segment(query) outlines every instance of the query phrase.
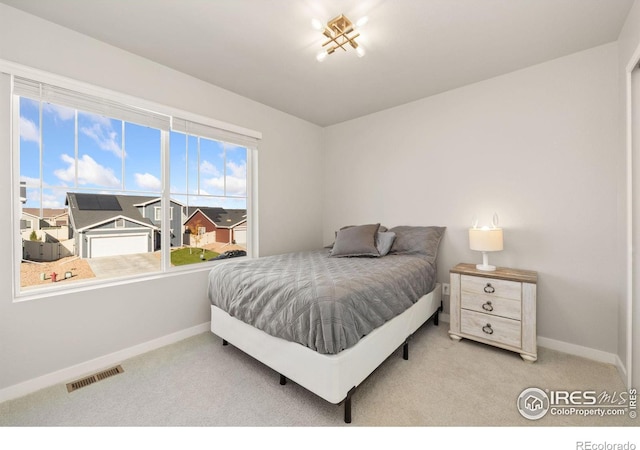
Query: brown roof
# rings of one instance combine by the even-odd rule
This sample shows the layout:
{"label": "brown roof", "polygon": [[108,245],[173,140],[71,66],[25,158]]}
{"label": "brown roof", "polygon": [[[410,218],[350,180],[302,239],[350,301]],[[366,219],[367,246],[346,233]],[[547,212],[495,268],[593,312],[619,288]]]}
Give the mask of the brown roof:
{"label": "brown roof", "polygon": [[23,208],[22,211],[36,217],[47,218],[57,217],[65,214],[68,212],[66,208],[42,208],[42,216],[40,208]]}

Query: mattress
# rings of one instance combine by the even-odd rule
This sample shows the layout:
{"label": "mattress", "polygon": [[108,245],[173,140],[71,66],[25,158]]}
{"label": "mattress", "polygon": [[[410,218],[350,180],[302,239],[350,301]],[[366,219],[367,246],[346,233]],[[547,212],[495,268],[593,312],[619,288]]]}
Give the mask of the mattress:
{"label": "mattress", "polygon": [[314,251],[291,253],[250,260],[231,261],[215,266],[209,273],[208,294],[211,304],[231,316],[272,336],[302,345],[321,354],[336,354],[353,346],[374,330],[405,311],[434,288],[436,271],[434,261],[419,254],[389,255],[377,258],[342,258],[330,257],[327,248]]}

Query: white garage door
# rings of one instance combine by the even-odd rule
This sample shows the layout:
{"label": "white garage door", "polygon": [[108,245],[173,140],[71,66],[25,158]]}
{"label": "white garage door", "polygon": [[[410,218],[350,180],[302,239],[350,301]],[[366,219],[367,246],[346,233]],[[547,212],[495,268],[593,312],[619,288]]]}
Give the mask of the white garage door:
{"label": "white garage door", "polygon": [[235,230],[234,233],[234,237],[237,244],[246,244],[247,240],[247,231],[246,229],[244,230]]}
{"label": "white garage door", "polygon": [[113,256],[148,252],[148,234],[138,234],[138,235],[91,237],[89,240],[89,257]]}

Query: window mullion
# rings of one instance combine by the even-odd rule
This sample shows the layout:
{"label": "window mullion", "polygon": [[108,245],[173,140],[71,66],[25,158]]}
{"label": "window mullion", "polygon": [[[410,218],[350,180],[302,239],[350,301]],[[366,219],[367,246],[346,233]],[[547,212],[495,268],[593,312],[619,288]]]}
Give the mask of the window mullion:
{"label": "window mullion", "polygon": [[42,217],[43,211],[43,190],[44,184],[43,179],[44,175],[43,162],[43,102],[39,100],[39,133],[38,137],[39,141],[38,145],[39,149],[39,199],[40,217]]}
{"label": "window mullion", "polygon": [[121,121],[121,143],[122,175],[122,187],[123,191],[126,191],[125,176],[125,142],[125,121]]}
{"label": "window mullion", "polygon": [[228,144],[224,142],[223,149],[223,193],[226,197],[227,193],[227,148]]}
{"label": "window mullion", "polygon": [[79,151],[78,128],[78,111],[79,110],[75,109],[74,118],[74,187],[77,188],[78,186],[78,165]]}
{"label": "window mullion", "polygon": [[199,136],[197,139],[197,171],[196,169],[197,177],[197,194],[200,195],[200,177],[201,157],[200,159],[201,153],[200,155],[201,149],[201,139]]}
{"label": "window mullion", "polygon": [[[170,208],[171,204],[170,193],[170,147],[169,130],[161,130],[161,190],[161,214],[162,218],[161,223],[161,267],[163,272],[167,271],[171,266],[171,234],[170,230],[171,226],[170,217]],[[181,232],[181,230],[176,230],[176,232]]]}

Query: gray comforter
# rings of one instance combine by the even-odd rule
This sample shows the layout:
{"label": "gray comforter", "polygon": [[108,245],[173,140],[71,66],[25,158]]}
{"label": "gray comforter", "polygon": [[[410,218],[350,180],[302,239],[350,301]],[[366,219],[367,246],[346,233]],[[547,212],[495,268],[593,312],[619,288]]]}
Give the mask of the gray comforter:
{"label": "gray comforter", "polygon": [[323,354],[335,354],[356,344],[362,337],[404,311],[435,287],[435,264],[422,255],[389,255],[378,258],[340,258],[330,257],[327,249],[308,252],[292,253],[250,260],[234,261],[217,265],[210,271],[208,293],[211,303],[238,319],[274,336],[299,343]]}

